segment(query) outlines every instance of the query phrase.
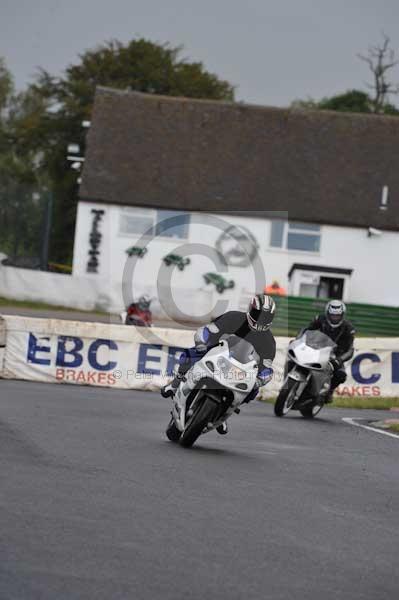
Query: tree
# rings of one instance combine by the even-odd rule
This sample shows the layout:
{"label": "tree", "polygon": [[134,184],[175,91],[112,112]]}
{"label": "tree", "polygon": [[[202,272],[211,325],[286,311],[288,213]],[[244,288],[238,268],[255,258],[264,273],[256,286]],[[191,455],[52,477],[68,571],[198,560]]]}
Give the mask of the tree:
{"label": "tree", "polygon": [[1,118],[6,107],[13,90],[13,82],[12,77],[5,64],[4,58],[0,57],[0,116]]}
{"label": "tree", "polygon": [[389,96],[399,94],[399,86],[393,83],[388,80],[388,72],[399,63],[395,56],[395,52],[390,46],[390,39],[387,35],[383,34],[383,40],[382,45],[378,45],[369,47],[367,56],[358,53],[358,57],[368,65],[373,77],[373,83],[367,85],[373,92],[373,96],[371,102],[372,112],[377,113],[386,113],[386,106],[393,106],[389,104]]}
{"label": "tree", "polygon": [[76,176],[66,158],[68,142],[78,143],[84,152],[84,131],[81,125],[83,120],[90,119],[96,85],[156,94],[233,101],[235,89],[229,83],[206,71],[201,63],[187,61],[180,58],[182,48],[156,44],[144,39],[136,39],[126,45],[112,41],[82,54],[78,63],[67,68],[64,78],[58,78],[41,69],[35,82],[28,90],[24,106],[30,102],[33,110],[25,112],[25,119],[19,119],[19,134],[25,147],[34,148],[40,159],[40,168],[52,182],[55,205],[51,250],[52,259],[58,262],[71,262],[78,191]]}
{"label": "tree", "polygon": [[330,97],[326,97],[318,101],[310,99],[306,101],[295,101],[291,106],[298,109],[329,110],[346,112],[369,113],[371,112],[371,99],[367,93],[354,89],[338,95]]}
{"label": "tree", "polygon": [[367,93],[353,89],[355,90],[350,90],[342,94],[327,98],[322,99],[318,104],[319,108],[323,110],[329,110],[347,112],[363,112],[367,113],[370,112],[370,99]]}
{"label": "tree", "polygon": [[[343,112],[364,113],[375,114],[374,105],[373,100],[369,94],[360,90],[353,89],[341,94],[329,97],[325,97],[318,101],[312,99],[304,100],[296,100],[290,106],[295,109],[308,110],[327,110]],[[382,114],[395,116],[399,116],[399,109],[394,105],[389,103],[385,103],[377,114]]]}
{"label": "tree", "polygon": [[292,108],[307,110],[331,110],[335,111],[378,114],[392,115],[396,116],[399,115],[399,109],[393,104],[389,102],[389,96],[395,94],[399,94],[399,86],[387,81],[387,72],[399,63],[395,58],[395,53],[389,46],[390,41],[388,37],[384,35],[383,45],[379,46],[370,47],[367,56],[359,55],[359,58],[367,63],[374,76],[374,83],[367,86],[374,91],[373,96],[361,90],[353,89],[340,94],[329,97],[325,97],[318,101],[313,99],[303,100],[296,100],[291,105]]}
{"label": "tree", "polygon": [[0,250],[6,254],[15,255],[21,253],[38,256],[40,244],[40,231],[42,215],[40,198],[37,193],[38,187],[38,179],[34,164],[34,155],[24,143],[21,126],[26,116],[34,114],[31,106],[26,106],[27,98],[22,94],[15,94],[11,75],[6,67],[4,60],[0,58]]}

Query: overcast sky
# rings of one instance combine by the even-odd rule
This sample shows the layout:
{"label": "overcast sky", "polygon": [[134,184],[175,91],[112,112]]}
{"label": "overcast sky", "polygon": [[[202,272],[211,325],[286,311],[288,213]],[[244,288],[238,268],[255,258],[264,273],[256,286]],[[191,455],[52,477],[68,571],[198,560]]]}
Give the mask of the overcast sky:
{"label": "overcast sky", "polygon": [[[312,97],[317,99],[355,87],[362,88],[369,77],[366,65],[356,57],[356,53],[366,51],[368,44],[380,42],[382,29],[391,37],[393,47],[399,51],[399,0],[26,0],[0,0],[0,56],[4,56],[19,89],[32,80],[36,67],[40,66],[58,76],[66,66],[77,61],[79,53],[112,38],[125,42],[139,35],[157,42],[169,42],[173,45],[184,45],[184,54],[188,59],[202,61],[207,69],[237,86],[236,98],[247,102],[268,105],[283,106],[298,98]],[[395,78],[399,82],[399,69],[395,68]]]}

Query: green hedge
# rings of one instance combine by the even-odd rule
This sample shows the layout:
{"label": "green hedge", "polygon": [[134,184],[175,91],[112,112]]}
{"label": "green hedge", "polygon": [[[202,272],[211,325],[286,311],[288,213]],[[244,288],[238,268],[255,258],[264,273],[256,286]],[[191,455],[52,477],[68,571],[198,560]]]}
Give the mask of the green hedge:
{"label": "green hedge", "polygon": [[[399,337],[399,308],[376,305],[372,305],[355,303],[347,303],[348,317],[354,325],[359,335],[368,336],[392,336]],[[315,315],[324,311],[326,301],[312,298],[294,297],[274,297],[277,305],[276,317],[274,323],[274,327],[280,331],[286,330],[289,335],[295,334],[300,329],[310,322],[315,316]]]}

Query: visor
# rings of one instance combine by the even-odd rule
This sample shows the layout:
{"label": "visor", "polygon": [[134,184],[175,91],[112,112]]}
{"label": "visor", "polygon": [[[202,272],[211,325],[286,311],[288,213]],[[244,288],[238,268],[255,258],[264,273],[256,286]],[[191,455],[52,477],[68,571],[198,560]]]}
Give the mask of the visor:
{"label": "visor", "polygon": [[253,329],[257,331],[267,331],[271,327],[273,319],[272,315],[265,313],[263,314],[258,312],[258,313],[255,319],[249,312],[247,315],[249,326]]}
{"label": "visor", "polygon": [[333,314],[329,313],[328,317],[331,323],[335,324],[339,324],[343,319],[343,314]]}

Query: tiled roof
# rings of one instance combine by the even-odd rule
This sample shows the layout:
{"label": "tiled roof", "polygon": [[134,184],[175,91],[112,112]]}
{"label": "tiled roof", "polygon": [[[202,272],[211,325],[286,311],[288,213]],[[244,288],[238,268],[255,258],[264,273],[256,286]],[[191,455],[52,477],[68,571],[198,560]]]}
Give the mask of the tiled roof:
{"label": "tiled roof", "polygon": [[[304,111],[160,96],[98,88],[96,93],[91,126],[88,135],[86,157],[80,194],[82,199],[121,204],[198,211],[288,211],[290,219],[324,224],[371,227],[399,230],[399,118],[393,117],[318,111]],[[389,186],[388,211],[379,209],[383,186]]]}

